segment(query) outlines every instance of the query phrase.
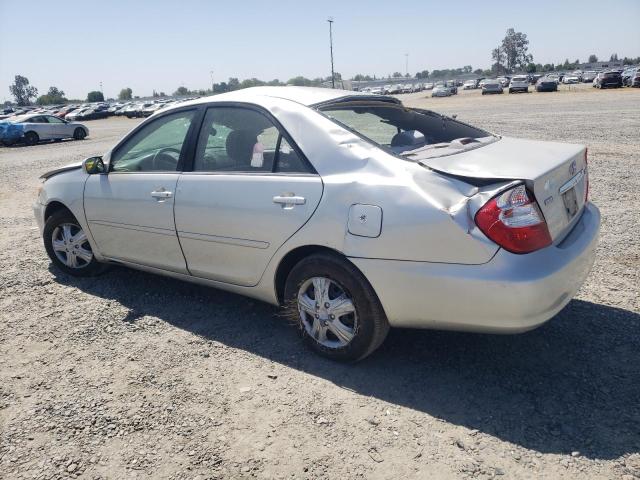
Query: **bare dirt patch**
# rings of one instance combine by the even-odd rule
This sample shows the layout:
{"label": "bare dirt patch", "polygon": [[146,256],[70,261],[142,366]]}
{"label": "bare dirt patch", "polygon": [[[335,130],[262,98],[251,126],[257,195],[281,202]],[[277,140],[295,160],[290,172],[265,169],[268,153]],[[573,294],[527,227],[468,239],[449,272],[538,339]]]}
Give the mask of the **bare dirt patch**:
{"label": "bare dirt patch", "polygon": [[0,478],[201,478],[586,478],[591,479],[640,478],[640,315],[639,274],[640,176],[640,90],[602,91],[584,90],[557,93],[482,97],[475,91],[444,99],[425,98],[426,92],[404,96],[406,102],[446,113],[503,135],[583,143],[589,146],[591,198],[603,211],[602,237],[594,270],[576,299],[553,320],[538,330],[514,337],[423,331],[392,331],[382,349],[358,365],[342,365],[323,360],[304,348],[295,331],[273,307],[231,294],[119,268],[92,280],[71,278],[50,267],[31,210],[39,173],[105,151],[136,123],[123,119],[88,122],[92,134],[87,140],[23,148],[0,148],[0,265]]}

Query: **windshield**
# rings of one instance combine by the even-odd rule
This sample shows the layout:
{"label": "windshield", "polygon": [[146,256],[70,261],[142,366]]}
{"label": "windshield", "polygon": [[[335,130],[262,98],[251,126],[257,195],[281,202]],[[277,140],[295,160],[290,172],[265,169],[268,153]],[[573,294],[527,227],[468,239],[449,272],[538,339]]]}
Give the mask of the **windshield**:
{"label": "windshield", "polygon": [[[431,111],[407,108],[399,104],[381,101],[343,101],[318,108],[321,112],[344,127],[389,152],[416,161],[423,158],[423,153],[437,147],[449,145],[453,141],[462,140],[461,149],[464,145],[475,143],[475,139],[490,137],[495,138],[487,132]],[[435,156],[431,151],[427,156]]]}

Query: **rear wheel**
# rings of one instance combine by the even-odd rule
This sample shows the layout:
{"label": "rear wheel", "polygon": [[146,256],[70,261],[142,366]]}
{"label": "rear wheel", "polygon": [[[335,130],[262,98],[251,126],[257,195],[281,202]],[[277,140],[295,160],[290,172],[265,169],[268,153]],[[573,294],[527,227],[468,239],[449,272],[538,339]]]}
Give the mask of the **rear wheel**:
{"label": "rear wheel", "polygon": [[86,234],[74,216],[69,211],[60,210],[47,219],[44,229],[43,236],[46,251],[53,263],[64,272],[76,276],[90,276],[100,274],[106,267],[96,260]]}
{"label": "rear wheel", "polygon": [[386,337],[389,327],[384,311],[372,287],[359,270],[349,262],[334,255],[322,253],[310,256],[302,260],[293,268],[288,277],[285,288],[285,299],[292,316],[296,318],[305,342],[318,353],[331,359],[343,361],[356,361],[366,357],[379,347]]}
{"label": "rear wheel", "polygon": [[24,141],[26,145],[31,146],[35,145],[39,142],[39,138],[38,134],[32,131],[26,133],[24,137]]}
{"label": "rear wheel", "polygon": [[75,140],[82,140],[86,137],[86,133],[84,129],[79,127],[75,129],[74,134],[73,136]]}

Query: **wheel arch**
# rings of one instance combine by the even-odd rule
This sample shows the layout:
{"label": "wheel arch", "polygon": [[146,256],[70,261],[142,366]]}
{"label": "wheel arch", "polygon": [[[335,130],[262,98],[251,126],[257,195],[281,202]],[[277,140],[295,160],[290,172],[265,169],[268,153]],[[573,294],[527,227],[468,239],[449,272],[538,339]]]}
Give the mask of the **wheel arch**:
{"label": "wheel arch", "polygon": [[305,245],[294,248],[281,258],[274,274],[274,284],[277,301],[281,306],[284,302],[284,294],[286,282],[289,274],[296,264],[305,258],[314,254],[323,253],[328,254],[349,263],[352,267],[359,271],[375,293],[375,290],[362,271],[341,252],[335,249],[329,247],[318,245]]}
{"label": "wheel arch", "polygon": [[51,216],[59,211],[66,211],[75,217],[72,211],[65,205],[61,201],[53,200],[47,204],[44,214],[44,221],[46,222]]}

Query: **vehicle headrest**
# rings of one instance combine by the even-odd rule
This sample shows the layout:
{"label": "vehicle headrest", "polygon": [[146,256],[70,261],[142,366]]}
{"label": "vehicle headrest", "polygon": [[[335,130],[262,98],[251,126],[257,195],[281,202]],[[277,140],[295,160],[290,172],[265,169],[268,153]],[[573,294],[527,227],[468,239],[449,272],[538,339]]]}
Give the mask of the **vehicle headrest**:
{"label": "vehicle headrest", "polygon": [[254,132],[246,130],[235,130],[230,132],[226,140],[226,147],[227,155],[238,165],[250,165],[254,146],[257,142],[257,136]]}
{"label": "vehicle headrest", "polygon": [[415,130],[408,130],[395,134],[391,141],[391,147],[404,147],[409,146],[420,145],[426,143],[425,135],[419,131]]}

